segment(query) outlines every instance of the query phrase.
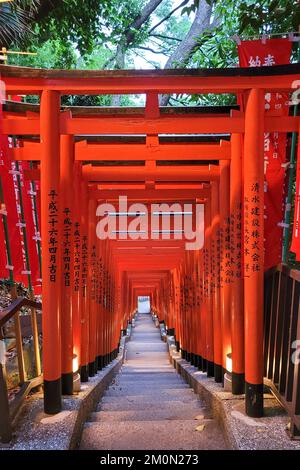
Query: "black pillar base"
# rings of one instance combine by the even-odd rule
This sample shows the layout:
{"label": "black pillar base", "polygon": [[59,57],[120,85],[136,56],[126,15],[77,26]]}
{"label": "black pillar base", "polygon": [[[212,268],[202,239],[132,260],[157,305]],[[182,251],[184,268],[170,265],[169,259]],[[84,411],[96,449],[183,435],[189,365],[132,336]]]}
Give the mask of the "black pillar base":
{"label": "black pillar base", "polygon": [[90,362],[88,365],[88,373],[90,377],[93,377],[97,371],[95,369],[95,362]]}
{"label": "black pillar base", "polygon": [[88,365],[85,365],[80,367],[80,374],[81,382],[88,382],[89,378],[88,369]]}
{"label": "black pillar base", "polygon": [[263,384],[251,384],[245,381],[245,398],[246,412],[247,416],[252,417],[263,417]]}
{"label": "black pillar base", "polygon": [[198,370],[202,370],[202,360],[203,362],[202,357],[201,355],[196,356],[198,357],[198,361],[197,359],[198,365],[197,363]]}
{"label": "black pillar base", "polygon": [[223,377],[222,366],[218,364],[214,364],[214,372],[215,382],[218,383],[222,383],[223,379]]}
{"label": "black pillar base", "polygon": [[207,362],[207,377],[213,377],[214,375],[214,362],[208,361]]}
{"label": "black pillar base", "polygon": [[222,368],[222,381],[223,387],[225,382],[225,376],[226,370],[223,366]]}
{"label": "black pillar base", "polygon": [[123,329],[121,330],[122,332],[122,336],[126,336],[127,334],[127,329]]}
{"label": "black pillar base", "polygon": [[232,372],[232,394],[236,395],[240,395],[245,393],[245,375],[241,373],[238,373]]}
{"label": "black pillar base", "polygon": [[65,395],[72,395],[73,393],[73,374],[71,371],[70,373],[66,373],[62,374],[61,383],[62,381],[62,394]]}
{"label": "black pillar base", "polygon": [[187,352],[187,356],[186,360],[189,362],[191,362],[191,353],[189,352]]}
{"label": "black pillar base", "polygon": [[176,351],[179,352],[180,352],[180,342],[178,341],[175,342],[176,346]]}
{"label": "black pillar base", "polygon": [[207,371],[207,360],[203,358],[202,359],[202,371],[205,372]]}
{"label": "black pillar base", "polygon": [[297,438],[297,440],[299,440],[300,434],[300,429],[294,424],[296,423],[291,423],[291,425],[289,433],[291,438]]}
{"label": "black pillar base", "polygon": [[183,349],[181,349],[181,353],[182,359],[186,359],[186,351]]}
{"label": "black pillar base", "polygon": [[97,359],[97,368],[98,370],[102,370],[103,366],[103,363],[102,356],[98,356]]}
{"label": "black pillar base", "polygon": [[190,354],[190,359],[191,365],[195,366],[195,354],[193,353]]}
{"label": "black pillar base", "polygon": [[61,378],[57,379],[58,380],[50,381],[44,380],[44,412],[47,414],[55,414],[60,412],[62,408],[62,389]]}

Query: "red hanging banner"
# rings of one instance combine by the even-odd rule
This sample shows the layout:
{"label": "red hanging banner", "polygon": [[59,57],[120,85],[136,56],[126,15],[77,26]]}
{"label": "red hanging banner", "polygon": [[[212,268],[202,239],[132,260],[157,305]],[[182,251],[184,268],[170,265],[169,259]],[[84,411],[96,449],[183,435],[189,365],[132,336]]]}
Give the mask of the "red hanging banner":
{"label": "red hanging banner", "polygon": [[31,279],[33,286],[40,283],[39,261],[38,256],[37,240],[39,239],[39,234],[37,234],[35,224],[35,214],[33,198],[36,196],[36,191],[33,191],[32,187],[32,183],[24,178],[24,170],[30,169],[29,162],[19,162],[19,169],[21,174],[22,194],[24,217],[26,224],[26,233],[28,252],[29,263],[30,269]]}
{"label": "red hanging banner", "polygon": [[[284,207],[286,165],[286,153],[287,139],[285,133],[274,132],[265,134],[265,149],[264,153],[265,167],[265,269],[267,270],[281,262],[282,254]],[[243,41],[238,47],[239,58],[241,67],[255,67],[281,65],[290,63],[292,44],[288,39],[265,39],[267,40]],[[265,96],[265,107],[266,111],[276,111],[284,115],[288,115],[289,111],[289,95],[281,93],[267,93]]]}
{"label": "red hanging banner", "polygon": [[2,136],[1,141],[1,150],[0,173],[2,184],[4,203],[2,209],[7,215],[7,220],[8,232],[11,256],[11,264],[7,263],[5,267],[6,271],[6,278],[9,278],[9,270],[13,271],[14,280],[18,282],[24,282],[26,279],[22,273],[25,269],[24,262],[24,246],[21,231],[21,227],[19,215],[19,206],[17,203],[18,196],[17,173],[14,162],[12,160],[10,155],[11,153],[10,149],[12,144],[6,136]]}
{"label": "red hanging banner", "polygon": [[296,254],[296,260],[300,262],[300,140],[298,143],[297,167],[296,192],[295,197],[294,222],[293,233],[291,251]]}

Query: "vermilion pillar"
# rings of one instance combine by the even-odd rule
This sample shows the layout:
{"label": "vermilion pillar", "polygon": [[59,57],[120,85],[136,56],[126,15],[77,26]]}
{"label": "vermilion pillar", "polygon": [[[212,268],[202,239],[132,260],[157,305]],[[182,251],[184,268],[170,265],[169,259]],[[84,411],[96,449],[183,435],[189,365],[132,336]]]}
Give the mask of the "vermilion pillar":
{"label": "vermilion pillar", "polygon": [[80,371],[81,381],[84,382],[88,381],[89,345],[89,306],[87,292],[88,264],[88,201],[87,184],[82,181],[80,189],[81,202],[80,206],[81,214],[81,231],[82,235],[81,242],[81,282],[80,284],[82,301],[81,308],[81,336]]}
{"label": "vermilion pillar", "polygon": [[43,327],[43,363],[44,385],[44,409],[46,413],[55,414],[61,410],[61,352],[60,309],[61,269],[60,262],[60,238],[61,234],[59,225],[60,213],[59,195],[60,191],[60,137],[59,130],[60,108],[60,96],[58,92],[47,90],[42,92],[40,111],[40,131],[42,148],[41,153],[41,224],[43,243],[42,283],[43,305],[43,313],[42,317]]}
{"label": "vermilion pillar", "polygon": [[99,240],[97,240],[98,264],[98,271],[97,275],[98,279],[97,296],[97,310],[98,308],[97,315],[97,369],[102,371],[103,365],[103,312],[102,297],[103,293],[102,280],[102,276],[103,264],[101,248],[102,242]]}
{"label": "vermilion pillar", "polygon": [[227,354],[231,354],[231,326],[230,303],[230,284],[231,280],[230,273],[231,267],[230,244],[230,160],[220,160],[220,177],[219,196],[220,218],[220,242],[221,252],[220,275],[220,302],[221,318],[222,340],[222,363],[223,373],[226,373],[226,364]]}
{"label": "vermilion pillar", "polygon": [[202,250],[200,257],[200,264],[202,276],[201,277],[201,306],[200,313],[201,321],[200,319],[201,327],[201,369],[204,373],[207,371],[207,367],[206,346],[206,311],[205,304],[206,300],[205,295],[205,278],[204,255],[204,250]]}
{"label": "vermilion pillar", "polygon": [[200,249],[195,252],[195,287],[196,303],[194,313],[195,322],[196,344],[196,366],[200,369],[202,365],[201,346],[201,318],[200,314],[201,304],[201,278],[202,274],[200,272]]}
{"label": "vermilion pillar", "polygon": [[82,301],[81,276],[82,276],[81,269],[82,269],[81,258],[82,233],[81,218],[81,191],[80,193],[81,182],[80,178],[81,174],[81,162],[75,162],[75,172],[73,184],[73,193],[74,197],[73,202],[73,241],[74,245],[73,254],[72,290],[72,312],[73,334],[73,372],[77,372],[81,363],[81,314],[83,306]]}
{"label": "vermilion pillar", "polygon": [[61,244],[62,254],[61,259],[62,263],[61,294],[61,324],[62,358],[62,394],[73,394],[73,341],[72,308],[72,280],[74,267],[73,264],[73,252],[74,248],[73,241],[73,205],[74,201],[73,194],[74,162],[74,147],[73,136],[69,135],[61,135],[61,159],[60,168],[62,227],[62,233]]}
{"label": "vermilion pillar", "polygon": [[88,247],[89,259],[88,280],[87,291],[89,310],[89,376],[94,376],[97,371],[96,354],[97,332],[97,314],[96,291],[96,272],[97,262],[96,239],[96,203],[95,199],[90,199],[88,202]]}
{"label": "vermilion pillar", "polygon": [[214,340],[214,335],[213,328],[214,330],[213,319],[212,307],[211,286],[212,277],[211,268],[211,208],[209,203],[205,203],[205,236],[204,259],[204,274],[205,278],[204,283],[204,300],[206,320],[206,341],[205,356],[207,360],[207,376],[209,377],[214,376],[214,348],[213,344]]}
{"label": "vermilion pillar", "polygon": [[231,215],[230,224],[230,239],[232,266],[231,303],[231,330],[232,352],[232,394],[243,394],[245,385],[244,368],[244,314],[243,291],[242,266],[242,169],[242,136],[238,134],[233,134],[231,140],[231,158],[230,189],[230,211]]}
{"label": "vermilion pillar", "polygon": [[263,415],[263,314],[264,246],[264,95],[262,90],[252,89],[249,94],[246,106],[245,117],[244,160],[244,298],[245,320],[245,348],[246,412],[248,416],[259,417]]}
{"label": "vermilion pillar", "polygon": [[223,375],[222,372],[222,327],[220,307],[220,241],[219,236],[220,224],[219,201],[219,188],[217,182],[211,182],[211,205],[212,241],[211,245],[212,253],[211,257],[212,269],[212,284],[211,288],[212,294],[212,309],[214,329],[213,328],[214,336],[214,373],[215,381],[219,383],[222,382]]}

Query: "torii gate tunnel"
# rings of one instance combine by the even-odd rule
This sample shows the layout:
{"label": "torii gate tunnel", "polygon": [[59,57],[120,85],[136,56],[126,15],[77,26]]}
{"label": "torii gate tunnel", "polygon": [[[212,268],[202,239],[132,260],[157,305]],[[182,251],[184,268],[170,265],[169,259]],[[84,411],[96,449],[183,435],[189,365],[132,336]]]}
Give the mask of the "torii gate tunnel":
{"label": "torii gate tunnel", "polygon": [[[299,65],[268,68],[153,71],[60,71],[1,66],[0,71],[8,95],[40,95],[40,106],[20,105],[5,108],[1,125],[3,134],[18,137],[19,147],[13,149],[14,159],[34,161],[34,168],[26,174],[31,181],[40,179],[41,197],[44,407],[51,414],[61,411],[62,393],[71,395],[73,388],[73,371],[80,368],[81,381],[86,381],[116,356],[121,335],[134,315],[138,296],[149,296],[153,310],[173,334],[183,357],[222,384],[226,370],[232,373],[232,391],[236,394],[245,393],[246,414],[259,418],[263,413],[264,187],[264,132],[299,132],[299,118],[265,110],[264,93],[269,92],[292,92],[294,83],[300,79]],[[175,211],[158,210],[157,215],[168,215],[171,221],[168,229],[148,227],[153,203],[199,206],[204,212],[204,219],[193,214],[192,221],[200,231],[200,245],[187,250],[187,241],[175,223]],[[98,95],[103,94],[146,94],[145,108],[62,108],[62,95]],[[159,108],[159,94],[238,94],[243,107],[186,108]],[[127,198],[127,203],[143,203],[148,215],[144,230],[114,229],[111,237],[98,237],[99,222],[105,216],[120,223],[146,216],[135,208],[110,214],[97,207],[104,202],[113,209],[121,196]],[[185,215],[183,210],[176,209],[176,214]]]}

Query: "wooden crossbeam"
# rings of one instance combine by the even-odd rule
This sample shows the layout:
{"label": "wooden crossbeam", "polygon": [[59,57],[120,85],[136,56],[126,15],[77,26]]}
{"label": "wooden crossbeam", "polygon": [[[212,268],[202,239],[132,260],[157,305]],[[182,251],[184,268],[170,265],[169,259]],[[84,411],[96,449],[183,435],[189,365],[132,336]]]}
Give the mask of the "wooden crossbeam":
{"label": "wooden crossbeam", "polygon": [[[222,140],[220,145],[209,144],[185,143],[160,144],[156,146],[149,146],[145,144],[90,144],[85,141],[75,143],[75,160],[80,161],[121,161],[174,160],[209,160],[230,159],[230,143]],[[18,161],[40,161],[41,155],[41,143],[24,142],[22,146],[13,149],[13,158]]]}
{"label": "wooden crossbeam", "polygon": [[93,167],[90,165],[85,165],[82,170],[83,178],[87,181],[95,182],[96,181],[184,181],[208,181],[218,179],[219,175],[219,170],[217,166],[183,166],[178,167],[174,166],[158,166],[151,168],[145,167],[129,166],[123,167],[121,172],[119,167]]}
{"label": "wooden crossbeam", "polygon": [[22,67],[0,66],[0,73],[5,82],[7,93],[16,94],[39,94],[46,89],[56,90],[63,94],[142,94],[150,92],[163,94],[200,93],[235,93],[253,88],[259,88],[269,91],[291,91],[292,83],[299,79],[300,68],[298,64],[292,64],[287,66],[275,66],[271,68],[262,67],[258,68],[206,69],[182,71],[177,70],[151,71],[102,71],[64,70],[45,70]]}
{"label": "wooden crossbeam", "polygon": [[[173,116],[171,117],[162,117],[158,119],[132,118],[115,118],[110,120],[103,118],[61,118],[60,130],[61,134],[79,135],[137,134],[219,134],[244,133],[245,127],[243,117],[201,117],[197,116],[193,117],[179,117]],[[10,135],[40,135],[40,123],[38,119],[26,118],[4,118],[2,122],[2,133]],[[297,132],[299,124],[299,117],[283,116],[265,116],[265,132]]]}
{"label": "wooden crossbeam", "polygon": [[120,195],[128,197],[128,201],[139,201],[150,202],[157,201],[161,202],[168,201],[192,201],[198,198],[208,198],[210,195],[210,189],[197,189],[175,189],[177,190],[159,189],[148,190],[144,189],[140,190],[101,190],[89,189],[89,196],[98,200],[112,201],[118,201]]}

